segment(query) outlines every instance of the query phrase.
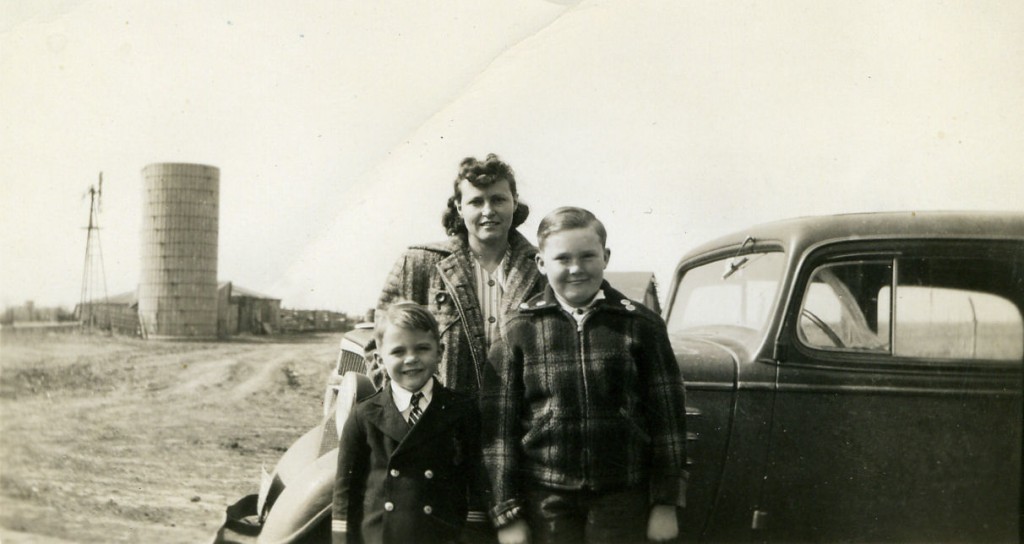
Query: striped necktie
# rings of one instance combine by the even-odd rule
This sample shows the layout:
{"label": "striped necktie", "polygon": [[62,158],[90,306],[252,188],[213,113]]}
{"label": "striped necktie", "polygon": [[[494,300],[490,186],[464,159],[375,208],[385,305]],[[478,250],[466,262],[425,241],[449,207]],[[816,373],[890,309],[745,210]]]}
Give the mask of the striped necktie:
{"label": "striped necktie", "polygon": [[410,426],[415,425],[423,413],[422,409],[420,407],[420,401],[424,396],[422,392],[417,392],[412,395],[410,403],[411,409],[409,416],[409,422]]}

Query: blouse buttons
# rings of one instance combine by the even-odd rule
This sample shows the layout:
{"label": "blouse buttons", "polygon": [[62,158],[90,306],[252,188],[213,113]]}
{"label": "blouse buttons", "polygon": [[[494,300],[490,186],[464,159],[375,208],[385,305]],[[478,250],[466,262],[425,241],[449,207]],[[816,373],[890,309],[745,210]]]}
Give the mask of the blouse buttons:
{"label": "blouse buttons", "polygon": [[394,469],[394,468],[390,470],[390,476],[394,477],[398,477],[400,475],[400,471],[398,469]]}
{"label": "blouse buttons", "polygon": [[488,316],[488,322],[493,324],[494,323],[496,322],[496,318],[494,316],[490,316],[489,318]]}
{"label": "blouse buttons", "polygon": [[435,296],[435,302],[439,304],[446,302],[447,296],[445,292],[438,292]]}
{"label": "blouse buttons", "polygon": [[384,504],[384,509],[389,512],[394,510],[394,504],[389,501]]}
{"label": "blouse buttons", "polygon": [[424,473],[424,477],[427,479],[431,479],[435,476],[434,475],[433,471],[428,469]]}
{"label": "blouse buttons", "polygon": [[488,282],[488,286],[494,287],[493,286],[495,285],[495,281],[493,279],[489,279]]}
{"label": "blouse buttons", "polygon": [[423,512],[428,515],[432,513],[432,507],[429,505],[427,505],[423,507]]}

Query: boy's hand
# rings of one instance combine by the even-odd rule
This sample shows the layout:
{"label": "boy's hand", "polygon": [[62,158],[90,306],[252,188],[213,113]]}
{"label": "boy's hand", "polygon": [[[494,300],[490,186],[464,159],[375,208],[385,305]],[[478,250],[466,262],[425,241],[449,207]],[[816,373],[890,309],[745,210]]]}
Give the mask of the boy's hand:
{"label": "boy's hand", "polygon": [[656,542],[664,542],[676,538],[679,532],[676,511],[676,507],[672,505],[654,505],[650,511],[647,530],[647,536],[648,540]]}
{"label": "boy's hand", "polygon": [[530,533],[528,525],[525,520],[519,519],[498,530],[498,540],[500,544],[528,544],[530,539]]}

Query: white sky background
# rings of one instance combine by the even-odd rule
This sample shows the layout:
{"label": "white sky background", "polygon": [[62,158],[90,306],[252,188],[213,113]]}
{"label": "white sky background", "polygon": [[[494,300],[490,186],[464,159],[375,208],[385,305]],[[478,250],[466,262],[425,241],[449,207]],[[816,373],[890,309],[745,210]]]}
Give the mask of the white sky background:
{"label": "white sky background", "polygon": [[465,1],[431,2],[132,2],[105,0],[53,2],[6,0],[0,10],[0,304],[74,305],[81,287],[88,203],[81,195],[105,172],[101,238],[109,294],[134,289],[139,273],[142,167],[153,162],[199,162],[221,169],[219,278],[284,299],[283,306],[360,312],[373,304],[388,270],[405,245],[443,239],[439,217],[461,158],[495,151],[516,169],[522,197],[534,211],[522,231],[533,240],[538,219],[555,206],[570,204],[591,208],[608,226],[613,270],[653,270],[665,287],[682,252],[712,237],[765,221],[799,215],[878,210],[983,209],[1024,210],[1024,2],[1002,2],[617,2]]}

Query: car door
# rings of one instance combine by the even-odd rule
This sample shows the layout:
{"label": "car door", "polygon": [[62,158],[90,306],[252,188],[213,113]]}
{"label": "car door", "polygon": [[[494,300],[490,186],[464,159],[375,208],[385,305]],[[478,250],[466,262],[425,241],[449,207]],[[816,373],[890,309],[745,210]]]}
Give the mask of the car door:
{"label": "car door", "polygon": [[686,508],[681,519],[681,530],[687,541],[706,540],[715,541],[748,539],[750,534],[751,505],[755,504],[764,470],[771,396],[775,375],[774,366],[755,362],[754,354],[765,341],[787,265],[786,257],[778,243],[744,244],[728,247],[685,264],[681,268],[670,299],[667,325],[686,388],[689,480]]}
{"label": "car door", "polygon": [[1019,242],[934,240],[925,242],[878,241],[830,245],[809,254],[796,281],[779,340],[779,356],[765,485],[758,509],[766,541],[1001,541],[1018,539],[1021,492],[1022,360],[1024,356],[1024,244]]}

